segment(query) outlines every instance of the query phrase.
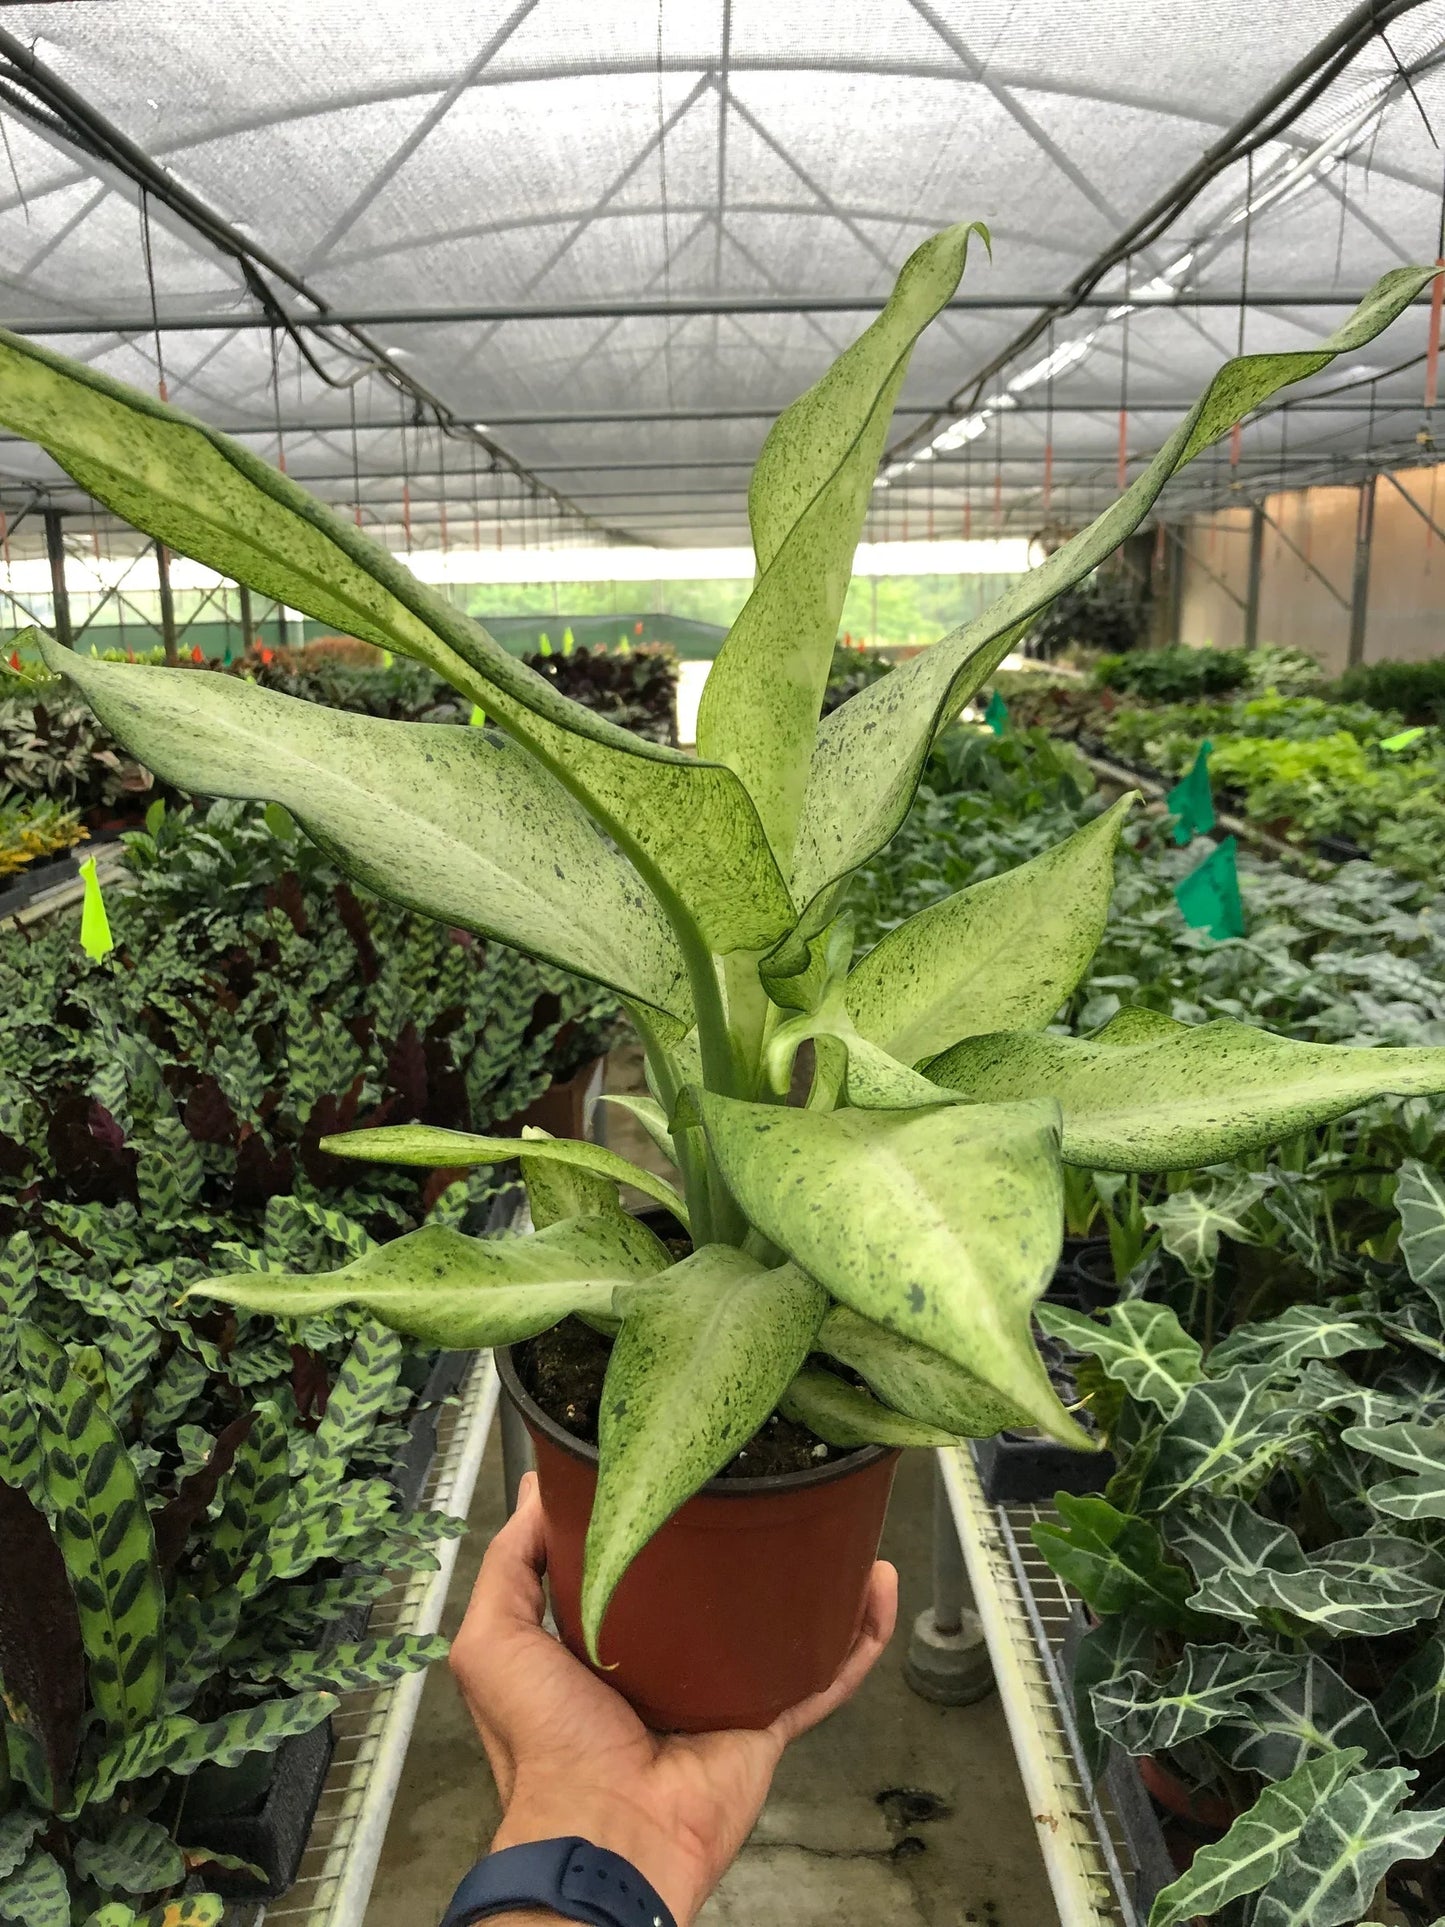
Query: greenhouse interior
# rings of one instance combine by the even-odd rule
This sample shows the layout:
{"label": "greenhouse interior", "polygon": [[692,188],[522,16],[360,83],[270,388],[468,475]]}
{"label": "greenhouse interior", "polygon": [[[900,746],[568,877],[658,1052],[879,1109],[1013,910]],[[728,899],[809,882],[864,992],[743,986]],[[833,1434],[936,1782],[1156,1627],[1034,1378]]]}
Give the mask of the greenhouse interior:
{"label": "greenhouse interior", "polygon": [[1445,508],[1440,350],[1445,301],[1445,0],[1146,1],[448,0],[198,7],[171,0],[0,5],[0,1922],[34,1927],[1191,1927],[1445,1927]]}

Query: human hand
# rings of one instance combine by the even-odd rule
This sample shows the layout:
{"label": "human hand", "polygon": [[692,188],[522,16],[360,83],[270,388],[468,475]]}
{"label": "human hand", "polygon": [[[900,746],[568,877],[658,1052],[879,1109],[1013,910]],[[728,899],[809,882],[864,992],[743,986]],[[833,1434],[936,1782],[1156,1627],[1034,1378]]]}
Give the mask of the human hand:
{"label": "human hand", "polygon": [[482,1738],[505,1812],[492,1849],[575,1834],[630,1859],[664,1899],[681,1927],[689,1927],[756,1821],[783,1750],[852,1696],[892,1636],[897,1610],[897,1573],[881,1560],[872,1569],[862,1630],[831,1685],[781,1714],[768,1728],[666,1736],[649,1731],[624,1699],[543,1629],[544,1519],[535,1475],[527,1475],[513,1516],[491,1542],[451,1655],[452,1670]]}

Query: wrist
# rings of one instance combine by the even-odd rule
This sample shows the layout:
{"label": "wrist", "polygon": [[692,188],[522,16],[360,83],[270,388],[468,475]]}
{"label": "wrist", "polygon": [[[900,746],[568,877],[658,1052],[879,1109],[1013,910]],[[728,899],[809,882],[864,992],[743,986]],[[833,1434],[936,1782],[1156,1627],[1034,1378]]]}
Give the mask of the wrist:
{"label": "wrist", "polygon": [[[505,1815],[491,1843],[491,1852],[532,1842],[576,1835],[629,1861],[665,1901],[679,1927],[690,1927],[709,1890],[696,1859],[654,1817],[627,1800],[602,1792],[580,1791],[573,1787],[560,1794],[534,1794],[519,1782]],[[533,1927],[532,1916],[518,1915],[518,1927]],[[536,1921],[551,1921],[556,1917],[541,1913]]]}

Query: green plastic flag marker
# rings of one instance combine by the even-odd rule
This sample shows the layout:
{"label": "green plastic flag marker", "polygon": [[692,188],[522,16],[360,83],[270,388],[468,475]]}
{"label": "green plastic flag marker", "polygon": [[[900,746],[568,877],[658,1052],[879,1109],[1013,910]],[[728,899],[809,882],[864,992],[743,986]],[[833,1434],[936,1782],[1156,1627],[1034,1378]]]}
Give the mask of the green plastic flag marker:
{"label": "green plastic flag marker", "polygon": [[1176,819],[1173,831],[1174,842],[1181,846],[1187,845],[1196,835],[1206,833],[1214,827],[1215,819],[1208,762],[1213,743],[1206,739],[1200,746],[1191,769],[1166,795],[1166,806]]}
{"label": "green plastic flag marker", "polygon": [[572,630],[568,626],[563,633],[561,653],[565,658],[573,653],[575,642]]}
{"label": "green plastic flag marker", "polygon": [[1006,732],[1008,715],[1007,704],[996,688],[991,694],[984,716],[985,723],[996,736],[1001,736]]}
{"label": "green plastic flag marker", "polygon": [[1221,841],[1209,856],[1175,886],[1174,895],[1185,920],[1191,927],[1204,929],[1216,940],[1242,937],[1245,933],[1244,917],[1237,872],[1237,847],[1235,838],[1231,836]]}
{"label": "green plastic flag marker", "polygon": [[115,948],[96,870],[96,859],[90,856],[81,864],[79,872],[84,890],[80,935],[81,946],[89,957],[98,962]]}
{"label": "green plastic flag marker", "polygon": [[1427,732],[1424,726],[1414,726],[1381,741],[1380,748],[1391,753],[1402,751],[1421,739]]}
{"label": "green plastic flag marker", "polygon": [[469,726],[482,727],[485,723],[485,713],[482,707],[474,704],[469,719]]}
{"label": "green plastic flag marker", "polygon": [[228,641],[225,647],[223,655],[223,667],[230,668],[233,663],[233,653],[231,645]]}
{"label": "green plastic flag marker", "polygon": [[551,656],[553,652],[548,634],[544,631],[539,637],[538,651],[542,656],[547,657]]}

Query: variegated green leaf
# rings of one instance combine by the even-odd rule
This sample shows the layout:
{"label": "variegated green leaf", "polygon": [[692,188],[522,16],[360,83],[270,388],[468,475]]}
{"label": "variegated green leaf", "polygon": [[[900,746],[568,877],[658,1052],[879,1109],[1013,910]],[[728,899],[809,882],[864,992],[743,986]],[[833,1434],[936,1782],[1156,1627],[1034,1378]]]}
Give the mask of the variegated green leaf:
{"label": "variegated green leaf", "polygon": [[1302,1656],[1295,1676],[1281,1684],[1248,1690],[1242,1696],[1242,1716],[1214,1728],[1210,1745],[1234,1768],[1259,1772],[1266,1780],[1285,1780],[1311,1757],[1358,1746],[1371,1764],[1390,1761],[1395,1753],[1369,1701],[1360,1696],[1316,1654]]}
{"label": "variegated green leaf", "polygon": [[185,1348],[183,1334],[183,1346],[173,1352],[161,1372],[152,1383],[146,1399],[142,1433],[146,1440],[169,1437],[208,1385],[209,1373],[204,1361]]}
{"label": "variegated green leaf", "polygon": [[1364,1761],[1364,1752],[1354,1747],[1310,1758],[1291,1775],[1265,1788],[1253,1806],[1234,1821],[1222,1839],[1199,1847],[1188,1870],[1157,1895],[1149,1915],[1149,1927],[1178,1927],[1182,1922],[1219,1917],[1228,1905],[1265,1887],[1292,1853],[1304,1827],[1321,1802]]}
{"label": "variegated green leaf", "polygon": [[446,1657],[450,1641],[437,1636],[403,1634],[340,1644],[329,1650],[293,1653],[277,1665],[258,1670],[258,1675],[294,1689],[321,1689],[338,1694],[357,1692],[384,1685]]}
{"label": "variegated green leaf", "polygon": [[1268,1320],[1237,1327],[1211,1349],[1208,1362],[1211,1374],[1225,1373],[1237,1366],[1267,1365],[1277,1373],[1287,1372],[1309,1359],[1326,1359],[1384,1347],[1386,1340],[1373,1325],[1357,1315],[1336,1311],[1327,1306],[1297,1305]]}
{"label": "variegated green leaf", "polygon": [[1065,1414],[1029,1333],[1029,1312],[1053,1272],[1062,1240],[1062,1189],[1049,1107],[960,1107],[914,1112],[843,1110],[827,1114],[788,1107],[749,1104],[704,1093],[702,1107],[708,1140],[727,1184],[751,1222],[843,1303],[910,1340],[926,1345],[978,1377],[1049,1434],[1081,1450],[1094,1444]]}
{"label": "variegated green leaf", "polygon": [[1268,1368],[1239,1369],[1218,1378],[1201,1380],[1189,1388],[1183,1401],[1159,1433],[1153,1457],[1143,1476],[1138,1498],[1139,1509],[1160,1513],[1194,1491],[1224,1494],[1255,1488],[1286,1453],[1298,1426],[1298,1411],[1274,1390]]}
{"label": "variegated green leaf", "polygon": [[160,1710],[165,1715],[185,1710],[217,1672],[223,1655],[239,1631],[245,1599],[238,1587],[227,1587],[205,1599],[185,1590],[172,1594],[168,1602],[165,1654],[166,1686]]}
{"label": "variegated green leaf", "polygon": [[1400,1860],[1429,1860],[1445,1837],[1445,1809],[1398,1811],[1416,1775],[1399,1767],[1358,1774],[1339,1783],[1317,1802],[1291,1851],[1257,1902],[1252,1927],[1342,1927],[1361,1918],[1383,1876]]}
{"label": "variegated green leaf", "polygon": [[230,1584],[265,1544],[286,1503],[289,1492],[289,1442],[286,1427],[277,1406],[267,1400],[254,1407],[253,1422],[218,1490],[219,1512],[213,1523],[202,1584],[209,1593]]}
{"label": "variegated green leaf", "polygon": [[1360,1425],[1347,1428],[1342,1435],[1343,1443],[1389,1464],[1403,1468],[1408,1476],[1383,1481],[1371,1487],[1369,1496],[1373,1504],[1393,1517],[1409,1520],[1445,1518],[1445,1420],[1424,1424],[1406,1422],[1380,1427]]}
{"label": "variegated green leaf", "polygon": [[43,1485],[81,1621],[93,1698],[110,1734],[129,1734],[143,1727],[158,1707],[163,1685],[164,1598],[151,1525],[141,1486],[116,1427],[68,1365],[64,1354],[33,1327],[25,1326],[19,1338],[20,1357],[43,1454]]}
{"label": "variegated green leaf", "polygon": [[940,1354],[904,1338],[841,1304],[829,1307],[814,1346],[858,1373],[885,1405],[923,1425],[959,1437],[983,1437],[1028,1423],[1027,1417],[970,1374]]}
{"label": "variegated green leaf", "polygon": [[71,1927],[69,1888],[63,1868],[50,1853],[37,1848],[32,1851],[19,1869],[0,1883],[0,1919],[20,1923],[22,1927]]}
{"label": "variegated green leaf", "polygon": [[1445,1633],[1438,1629],[1407,1661],[1392,1673],[1376,1703],[1376,1711],[1389,1737],[1402,1754],[1423,1759],[1445,1745]]}
{"label": "variegated green leaf", "polygon": [[1132,1397],[1155,1406],[1167,1418],[1172,1417],[1201,1373],[1202,1347],[1184,1331],[1171,1308],[1143,1300],[1123,1300],[1109,1307],[1106,1323],[1061,1306],[1042,1301],[1034,1313],[1043,1329],[1083,1355],[1097,1357],[1105,1373],[1125,1386]]}
{"label": "variegated green leaf", "polygon": [[[328,1394],[325,1412],[310,1439],[304,1486],[330,1492],[341,1479],[354,1454],[368,1441],[380,1416],[386,1411],[399,1378],[403,1357],[403,1344],[395,1332],[369,1319],[355,1329],[347,1355]],[[306,1498],[293,1493],[292,1506]]]}
{"label": "variegated green leaf", "polygon": [[1103,934],[1114,878],[1114,855],[1125,816],[1135,799],[1130,793],[1057,846],[1013,870],[986,879],[919,912],[887,934],[846,979],[846,1008],[861,1036],[909,1066],[935,1056],[965,1036],[1041,1028],[1052,1020],[1077,984]]}
{"label": "variegated green leaf", "polygon": [[780,1399],[778,1408],[784,1417],[812,1431],[818,1438],[837,1448],[855,1448],[872,1444],[900,1447],[942,1447],[960,1443],[956,1435],[893,1411],[864,1390],[825,1370],[807,1369],[799,1372]]}
{"label": "variegated green leaf", "polygon": [[1226,1645],[1190,1645],[1167,1679],[1157,1683],[1142,1672],[1130,1671],[1094,1687],[1092,1697],[1097,1725],[1131,1755],[1163,1753],[1201,1735],[1241,1711],[1241,1695],[1247,1690],[1283,1684],[1298,1674],[1300,1661],[1265,1650]]}
{"label": "variegated green leaf", "polygon": [[1394,1202],[1401,1221],[1400,1248],[1412,1281],[1426,1289],[1440,1309],[1445,1312],[1445,1179],[1416,1159],[1407,1159],[1400,1165]]}
{"label": "variegated green leaf", "polygon": [[1271,1183],[1268,1177],[1255,1173],[1240,1173],[1207,1186],[1178,1191],[1144,1210],[1145,1221],[1157,1229],[1164,1249],[1179,1260],[1192,1277],[1208,1278],[1217,1262],[1220,1236],[1225,1235],[1239,1243],[1252,1244],[1258,1241],[1247,1223],[1249,1213]]}
{"label": "variegated green leaf", "polygon": [[664,1106],[653,1097],[633,1094],[613,1093],[601,1093],[598,1102],[617,1106],[633,1115],[643,1127],[653,1142],[671,1164],[677,1165],[677,1150],[669,1129],[668,1114]]}
{"label": "variegated green leaf", "polygon": [[137,1814],[121,1814],[101,1838],[82,1838],[75,1846],[74,1862],[77,1873],[101,1887],[142,1896],[183,1882],[186,1870],[181,1851],[165,1828]]}
{"label": "variegated green leaf", "polygon": [[582,1596],[582,1630],[594,1662],[608,1602],[631,1561],[665,1520],[741,1449],[763,1423],[804,1362],[828,1303],[823,1289],[792,1266],[767,1271],[735,1247],[710,1245],[680,1262],[660,1283],[618,1295],[623,1324],[608,1364],[599,1413],[599,1461],[597,1489],[586,1542]]}
{"label": "variegated green leaf", "polygon": [[645,1227],[629,1217],[609,1216],[559,1223],[533,1235],[482,1240],[430,1225],[381,1247],[364,1259],[331,1273],[228,1274],[192,1285],[192,1293],[285,1316],[306,1316],[348,1305],[361,1307],[393,1329],[452,1350],[508,1344],[544,1331],[570,1313],[610,1314],[615,1287],[666,1269],[671,1255]]}
{"label": "variegated green leaf", "polygon": [[1190,1573],[1169,1559],[1159,1532],[1150,1521],[1122,1513],[1103,1498],[1057,1493],[1055,1500],[1062,1524],[1041,1522],[1032,1526],[1032,1537],[1052,1569],[1101,1616],[1131,1612],[1155,1625],[1172,1627],[1190,1624],[1192,1616],[1186,1603],[1191,1587]]}
{"label": "variegated green leaf", "polygon": [[589,1142],[555,1138],[540,1130],[526,1129],[521,1140],[509,1137],[489,1137],[419,1125],[404,1125],[352,1132],[323,1139],[320,1148],[337,1156],[436,1168],[494,1164],[515,1159],[524,1148],[531,1162],[556,1161],[633,1186],[673,1212],[686,1227],[688,1221],[686,1203],[672,1184],[603,1146]]}
{"label": "variegated green leaf", "polygon": [[1094,1717],[1093,1690],[1125,1674],[1136,1671],[1148,1676],[1155,1666],[1160,1633],[1145,1615],[1132,1610],[1105,1616],[1092,1625],[1077,1643],[1072,1670],[1072,1691],[1074,1715],[1085,1763],[1093,1780],[1100,1778],[1108,1759],[1109,1743]]}
{"label": "variegated green leaf", "polygon": [[225,1900],[214,1894],[200,1893],[187,1895],[163,1903],[150,1911],[139,1920],[138,1927],[219,1927],[225,1911]]}
{"label": "variegated green leaf", "polygon": [[1204,1166],[1296,1135],[1385,1093],[1426,1094],[1445,1089],[1445,1048],[1359,1048],[1298,1042],[1228,1018],[1193,1027],[1141,1008],[1130,1008],[1091,1038],[1019,1033],[966,1039],[924,1067],[929,1078],[986,1104],[1052,1097],[1062,1107],[1064,1159],[1103,1170],[1149,1171]]}
{"label": "variegated green leaf", "polygon": [[0,1815],[0,1879],[8,1878],[23,1864],[36,1837],[48,1824],[47,1816],[27,1806],[15,1806]]}
{"label": "variegated green leaf", "polygon": [[208,1762],[222,1768],[234,1767],[251,1754],[272,1752],[286,1739],[312,1730],[335,1709],[335,1696],[321,1692],[304,1692],[292,1698],[264,1702],[201,1724],[179,1713],[154,1722],[110,1746],[99,1756],[90,1779],[78,1792],[74,1811],[110,1798],[117,1788],[164,1770],[179,1776],[189,1775]]}
{"label": "variegated green leaf", "polygon": [[84,1927],[137,1927],[141,1917],[124,1902],[112,1901],[86,1917]]}

